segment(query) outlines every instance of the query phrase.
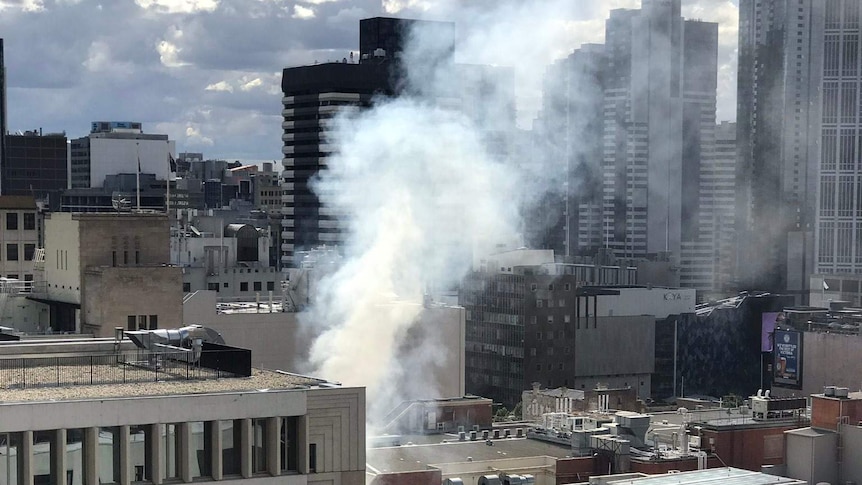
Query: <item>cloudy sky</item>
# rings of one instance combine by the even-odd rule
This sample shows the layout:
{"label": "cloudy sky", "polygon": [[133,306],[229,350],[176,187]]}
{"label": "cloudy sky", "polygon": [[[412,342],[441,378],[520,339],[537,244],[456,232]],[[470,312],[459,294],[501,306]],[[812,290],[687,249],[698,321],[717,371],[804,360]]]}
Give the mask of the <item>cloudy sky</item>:
{"label": "cloudy sky", "polygon": [[[281,159],[280,81],[282,68],[340,59],[358,47],[358,21],[363,18],[381,15],[457,21],[460,28],[475,28],[457,14],[457,0],[0,0],[0,37],[4,38],[8,91],[8,126],[11,131],[41,128],[45,131],[64,131],[71,137],[84,136],[94,120],[143,121],[146,133],[166,133],[176,140],[178,151],[204,152],[205,157],[261,161]],[[685,17],[719,22],[719,85],[718,120],[732,120],[735,116],[735,91],[738,0],[682,0]],[[611,8],[638,8],[641,0],[571,0],[571,9],[553,31],[558,49],[547,54],[549,59],[563,57],[584,42],[602,42],[605,20]],[[470,62],[469,52],[459,52],[458,61]],[[530,93],[521,93],[524,99],[532,99]]]}

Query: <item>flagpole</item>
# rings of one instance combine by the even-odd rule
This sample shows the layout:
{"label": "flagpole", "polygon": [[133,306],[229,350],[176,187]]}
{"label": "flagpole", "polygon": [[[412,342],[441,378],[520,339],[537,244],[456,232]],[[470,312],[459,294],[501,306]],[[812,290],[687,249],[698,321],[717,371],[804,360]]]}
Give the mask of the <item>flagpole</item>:
{"label": "flagpole", "polygon": [[169,170],[166,183],[167,187],[166,192],[166,213],[168,216],[169,225],[171,220],[170,215],[170,184],[172,176],[172,170],[171,163],[172,155],[170,151],[170,145],[168,141],[168,156]]}
{"label": "flagpole", "polygon": [[139,213],[141,210],[140,182],[140,175],[141,169],[139,147],[139,142],[136,142],[137,160],[136,188],[136,192],[137,210]]}

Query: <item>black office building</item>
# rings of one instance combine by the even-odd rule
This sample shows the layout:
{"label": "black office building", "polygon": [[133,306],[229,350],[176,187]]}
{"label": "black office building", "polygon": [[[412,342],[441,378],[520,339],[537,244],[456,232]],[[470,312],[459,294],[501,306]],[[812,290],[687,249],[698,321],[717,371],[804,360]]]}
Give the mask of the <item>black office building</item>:
{"label": "black office building", "polygon": [[31,196],[37,199],[47,201],[50,207],[55,210],[60,206],[60,194],[68,187],[68,150],[67,137],[62,133],[43,134],[34,130],[18,135],[7,135],[3,137],[5,141],[5,162],[0,173],[3,195]]}
{"label": "black office building", "polygon": [[[6,147],[7,121],[6,88],[6,79],[4,57],[4,41],[0,37],[0,167],[5,167],[5,155]],[[0,181],[0,193],[6,194],[2,179]]]}

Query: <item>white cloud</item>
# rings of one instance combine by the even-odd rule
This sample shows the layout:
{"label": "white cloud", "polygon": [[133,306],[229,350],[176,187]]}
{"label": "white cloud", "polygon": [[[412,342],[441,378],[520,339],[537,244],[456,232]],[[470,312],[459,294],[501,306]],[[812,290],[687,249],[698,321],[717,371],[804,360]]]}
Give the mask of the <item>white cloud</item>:
{"label": "white cloud", "polygon": [[210,91],[214,91],[233,92],[234,88],[228,82],[224,81],[220,81],[209,85],[204,90]]}
{"label": "white cloud", "polygon": [[89,71],[100,71],[111,66],[111,57],[109,44],[101,41],[93,41],[88,50],[88,58],[82,63]]}
{"label": "white cloud", "polygon": [[294,5],[294,11],[293,18],[302,19],[311,19],[315,17],[315,13],[312,8],[306,7],[299,5]]}
{"label": "white cloud", "polygon": [[160,63],[166,67],[180,67],[187,64],[180,60],[179,55],[181,49],[174,44],[165,40],[162,40],[157,44],[156,49],[160,56]]}
{"label": "white cloud", "polygon": [[0,0],[0,11],[16,8],[28,12],[37,12],[42,11],[45,9],[43,0],[38,0],[8,1]]}
{"label": "white cloud", "polygon": [[185,133],[186,139],[186,143],[190,146],[212,146],[214,143],[212,138],[202,135],[198,126],[190,124],[186,128]]}
{"label": "white cloud", "polygon": [[382,0],[383,11],[388,14],[395,14],[406,9],[413,9],[423,11],[428,11],[434,7],[434,2],[426,0]]}
{"label": "white cloud", "polygon": [[152,9],[160,12],[169,13],[185,13],[208,12],[214,11],[219,6],[219,0],[135,0],[136,4],[145,9]]}
{"label": "white cloud", "polygon": [[241,91],[248,91],[257,87],[261,86],[263,83],[261,79],[260,78],[256,78],[252,80],[245,83],[240,86]]}

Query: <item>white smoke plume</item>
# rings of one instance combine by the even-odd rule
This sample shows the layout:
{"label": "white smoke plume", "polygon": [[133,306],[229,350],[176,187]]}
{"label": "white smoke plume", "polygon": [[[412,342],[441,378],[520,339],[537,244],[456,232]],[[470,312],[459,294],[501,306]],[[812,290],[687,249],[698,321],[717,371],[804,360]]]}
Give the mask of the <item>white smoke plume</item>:
{"label": "white smoke plume", "polygon": [[[453,346],[458,342],[428,342],[411,350],[411,359],[395,361],[395,355],[422,309],[423,294],[430,288],[454,287],[470,269],[475,258],[491,253],[502,244],[510,248],[522,241],[520,210],[525,201],[542,194],[524,194],[519,167],[528,161],[518,159],[514,103],[530,104],[540,97],[542,75],[548,63],[578,46],[564,41],[572,25],[563,20],[576,3],[540,2],[484,2],[474,7],[456,9],[445,5],[432,13],[458,22],[455,59],[441,49],[439,29],[416,29],[403,59],[408,71],[402,96],[377,102],[372,109],[347,112],[335,120],[327,140],[335,149],[327,162],[329,169],[319,174],[315,189],[324,205],[345,217],[350,235],[342,267],[320,284],[318,301],[310,313],[312,324],[324,328],[310,350],[310,360],[317,374],[351,385],[366,385],[370,420],[387,412],[413,389],[428,385],[425,366],[448,354],[437,346]],[[515,70],[453,67],[453,59],[463,63],[510,66]]]}

